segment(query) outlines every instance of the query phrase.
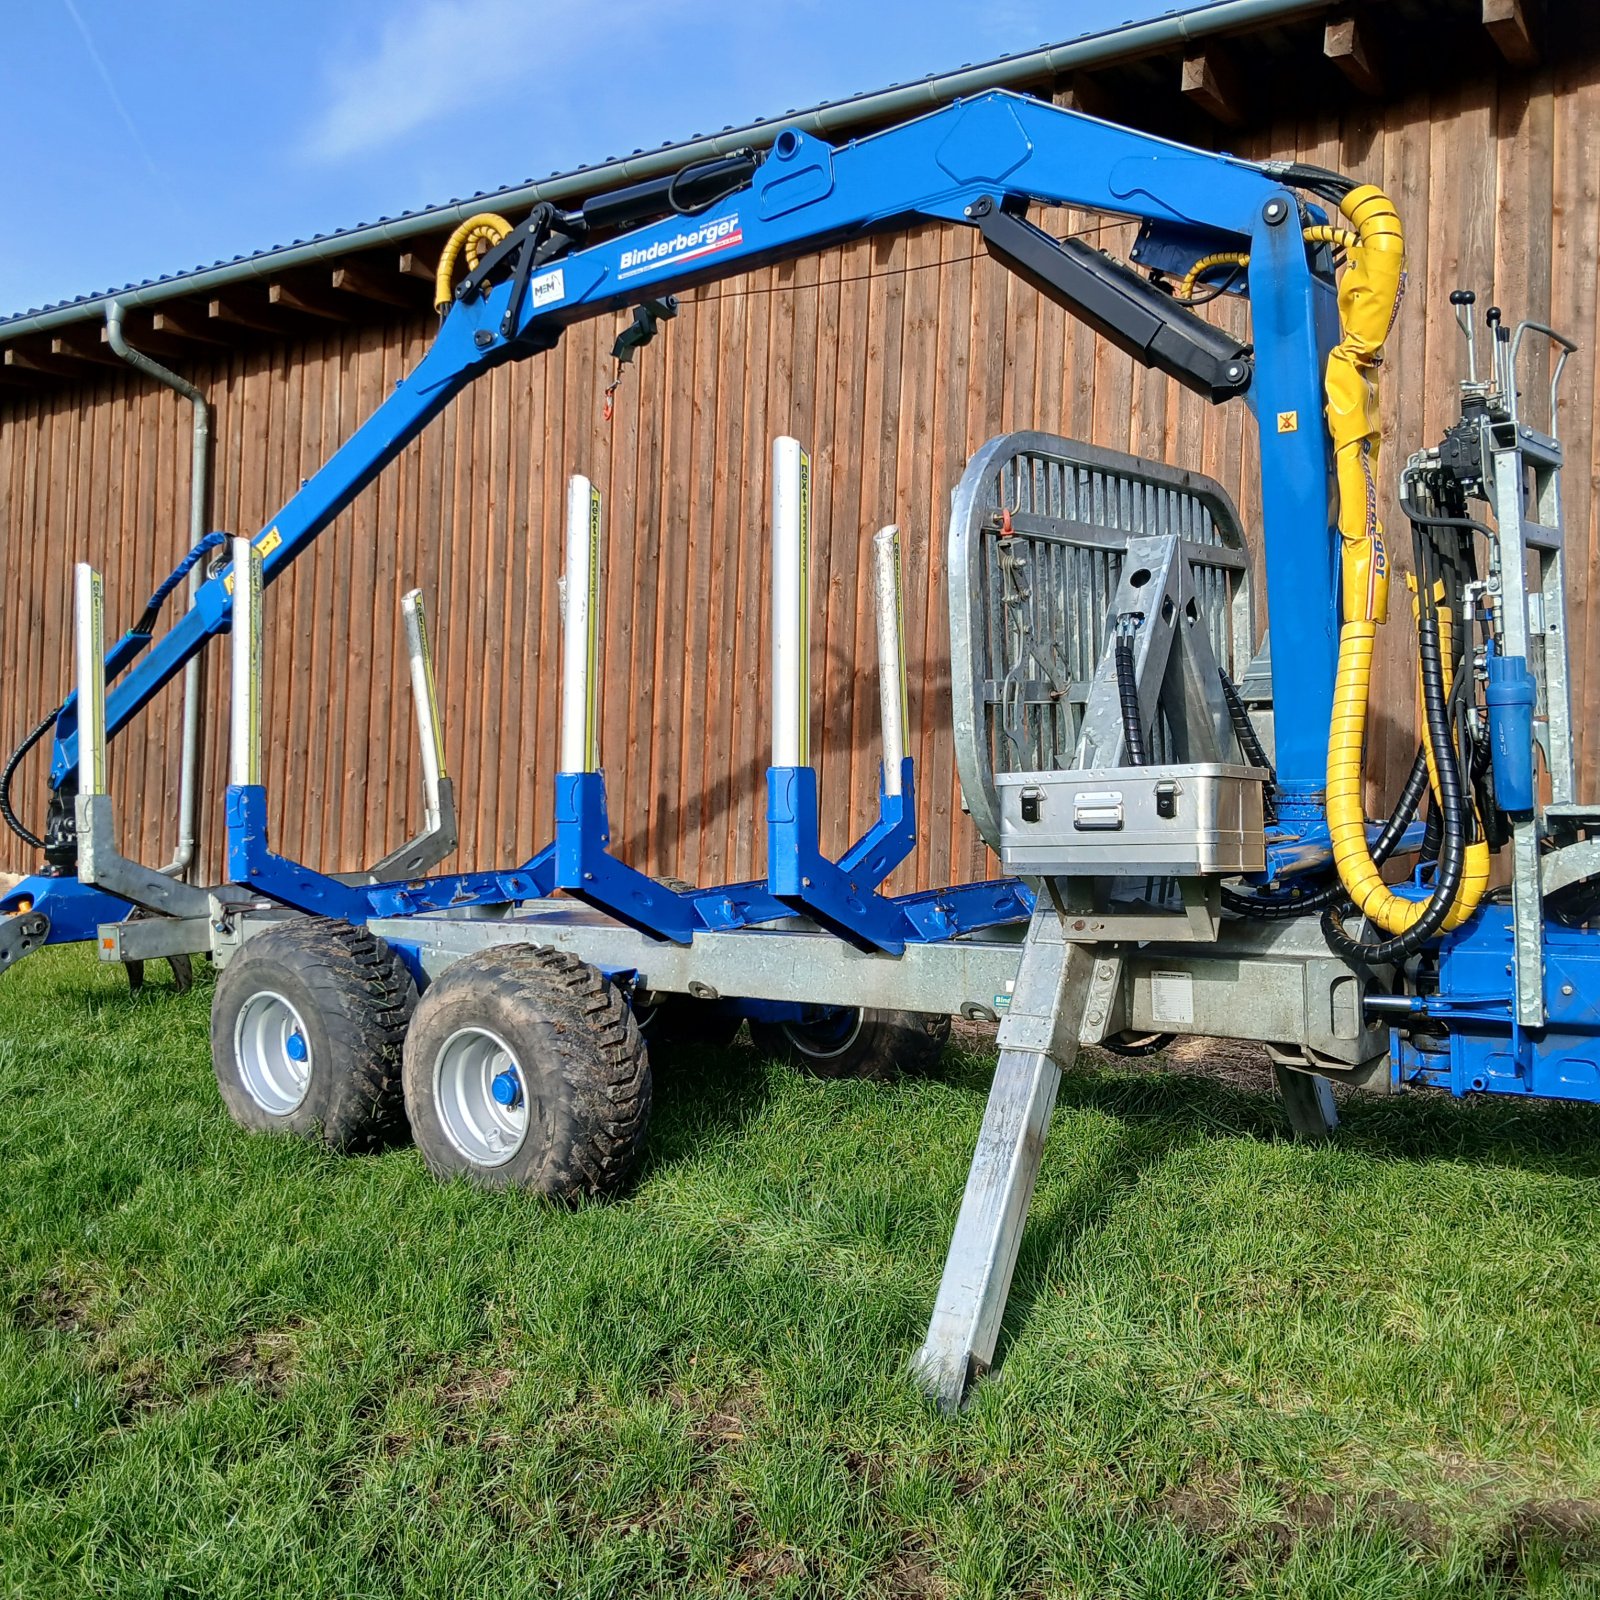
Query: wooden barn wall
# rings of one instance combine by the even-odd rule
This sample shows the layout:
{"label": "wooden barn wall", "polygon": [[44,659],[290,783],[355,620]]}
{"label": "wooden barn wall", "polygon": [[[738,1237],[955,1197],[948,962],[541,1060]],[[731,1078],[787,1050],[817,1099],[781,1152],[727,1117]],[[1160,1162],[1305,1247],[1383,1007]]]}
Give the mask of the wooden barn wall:
{"label": "wooden barn wall", "polygon": [[[948,497],[970,452],[998,432],[1033,426],[1197,468],[1222,480],[1254,528],[1258,505],[1253,428],[1240,404],[1216,410],[1116,353],[984,257],[967,231],[929,228],[739,278],[686,296],[679,318],[626,374],[611,425],[601,418],[613,320],[574,329],[555,353],[487,376],[411,446],[268,595],[267,773],[277,845],[331,870],[372,860],[419,824],[418,774],[397,603],[417,584],[433,605],[448,756],[461,804],[463,865],[513,864],[549,837],[556,732],[557,578],[565,475],[584,470],[604,491],[608,570],[603,746],[616,848],[638,867],[709,883],[763,871],[763,774],[767,759],[768,450],[787,431],[810,444],[815,468],[814,734],[828,842],[840,846],[875,806],[876,682],[865,555],[870,532],[892,519],[904,530],[912,724],[923,844],[896,884],[955,881],[991,870],[957,795],[948,706],[944,554]],[[1574,466],[1566,476],[1579,750],[1592,789],[1600,743],[1587,734],[1600,688],[1591,596],[1600,577],[1592,449],[1600,198],[1600,80],[1593,66],[1569,65],[1328,117],[1239,142],[1240,154],[1311,160],[1383,184],[1398,200],[1410,234],[1410,292],[1385,373],[1386,484],[1406,451],[1434,438],[1451,415],[1460,344],[1445,297],[1458,284],[1572,332],[1585,348],[1568,370],[1560,423]],[[0,401],[0,737],[7,749],[68,684],[70,563],[88,558],[106,573],[110,629],[124,627],[184,544],[190,410],[171,395],[109,369],[96,385]],[[423,355],[431,327],[419,323],[258,347],[186,369],[216,403],[213,526],[255,532]],[[127,846],[152,861],[172,850],[178,700],[175,687],[113,746],[112,774]],[[1410,625],[1399,588],[1373,739],[1379,785],[1396,782],[1411,753]],[[208,671],[201,870],[220,873],[226,662],[214,652]],[[18,783],[25,814],[38,818],[43,786],[35,760]],[[8,837],[0,863],[23,870],[31,856]],[[1292,648],[1293,620],[1280,618],[1278,652]]]}

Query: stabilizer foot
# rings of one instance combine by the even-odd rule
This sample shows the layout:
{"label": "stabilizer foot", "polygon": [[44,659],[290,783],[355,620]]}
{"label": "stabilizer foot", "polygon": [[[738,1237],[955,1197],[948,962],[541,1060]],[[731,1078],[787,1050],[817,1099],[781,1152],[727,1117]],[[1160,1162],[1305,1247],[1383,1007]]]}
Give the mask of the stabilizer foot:
{"label": "stabilizer foot", "polygon": [[[1042,1160],[1044,1143],[1063,1068],[1074,1062],[1083,1025],[1097,1001],[1095,950],[1091,946],[1061,943],[1055,911],[1047,908],[1035,913],[1010,1009],[1000,1028],[1001,1052],[926,1340],[913,1362],[914,1375],[945,1412],[958,1410],[972,1383],[991,1369],[1026,1216]],[[1106,970],[1114,981],[1115,966],[1107,962]]]}
{"label": "stabilizer foot", "polygon": [[1330,1138],[1338,1127],[1339,1119],[1330,1081],[1326,1077],[1280,1063],[1274,1062],[1274,1073],[1294,1135],[1301,1140],[1324,1140]]}

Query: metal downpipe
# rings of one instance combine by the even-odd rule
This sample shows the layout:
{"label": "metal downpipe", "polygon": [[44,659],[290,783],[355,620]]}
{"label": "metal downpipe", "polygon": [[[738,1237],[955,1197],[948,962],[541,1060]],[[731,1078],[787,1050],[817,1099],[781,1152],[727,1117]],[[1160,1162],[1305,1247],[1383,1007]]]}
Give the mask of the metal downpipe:
{"label": "metal downpipe", "polygon": [[[137,369],[189,400],[193,408],[193,426],[189,545],[192,550],[208,532],[210,409],[200,391],[180,376],[126,343],[123,333],[123,313],[121,303],[113,299],[106,308],[107,339],[117,355]],[[195,842],[194,822],[199,740],[201,658],[196,653],[185,666],[183,676],[183,722],[180,770],[178,838],[173,860],[158,869],[163,875],[179,877],[193,861]],[[204,578],[204,563],[197,563],[188,574],[188,595],[191,609]]]}

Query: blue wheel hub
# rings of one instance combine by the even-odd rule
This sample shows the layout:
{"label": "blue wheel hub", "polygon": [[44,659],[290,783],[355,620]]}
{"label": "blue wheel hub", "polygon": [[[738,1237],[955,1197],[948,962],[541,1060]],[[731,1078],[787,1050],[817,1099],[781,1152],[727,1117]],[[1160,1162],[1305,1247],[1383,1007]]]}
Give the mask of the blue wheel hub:
{"label": "blue wheel hub", "polygon": [[302,1063],[308,1059],[309,1053],[305,1039],[298,1030],[289,1035],[285,1045],[286,1054],[293,1062]]}
{"label": "blue wheel hub", "polygon": [[518,1073],[514,1066],[502,1071],[495,1076],[491,1084],[491,1093],[494,1099],[499,1105],[509,1108],[514,1108],[522,1102],[522,1087]]}

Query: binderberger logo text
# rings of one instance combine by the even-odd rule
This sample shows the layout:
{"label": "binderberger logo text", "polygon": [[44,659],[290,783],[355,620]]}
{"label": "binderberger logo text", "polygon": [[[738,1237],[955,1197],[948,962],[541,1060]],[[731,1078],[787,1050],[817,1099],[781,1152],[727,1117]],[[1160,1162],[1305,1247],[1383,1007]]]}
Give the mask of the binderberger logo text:
{"label": "binderberger logo text", "polygon": [[686,229],[646,246],[624,250],[621,257],[618,278],[629,278],[661,265],[685,263],[742,244],[742,230],[739,215],[734,213],[721,218],[710,220],[692,229]]}

